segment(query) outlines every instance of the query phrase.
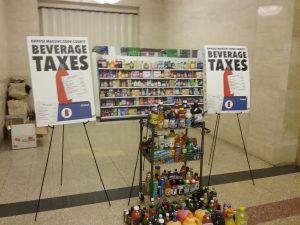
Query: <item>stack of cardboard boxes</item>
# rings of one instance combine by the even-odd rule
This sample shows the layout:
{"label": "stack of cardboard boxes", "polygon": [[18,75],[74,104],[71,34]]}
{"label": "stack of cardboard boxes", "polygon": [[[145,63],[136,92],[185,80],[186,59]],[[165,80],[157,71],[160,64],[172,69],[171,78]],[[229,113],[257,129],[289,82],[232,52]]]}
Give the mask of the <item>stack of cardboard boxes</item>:
{"label": "stack of cardboard boxes", "polygon": [[11,136],[12,145],[12,149],[19,149],[36,147],[37,142],[36,141],[35,123],[29,119],[29,113],[28,115],[29,109],[28,102],[29,98],[30,86],[26,84],[24,80],[20,79],[12,79],[8,86],[7,99],[8,114],[6,117],[6,129],[10,132]]}

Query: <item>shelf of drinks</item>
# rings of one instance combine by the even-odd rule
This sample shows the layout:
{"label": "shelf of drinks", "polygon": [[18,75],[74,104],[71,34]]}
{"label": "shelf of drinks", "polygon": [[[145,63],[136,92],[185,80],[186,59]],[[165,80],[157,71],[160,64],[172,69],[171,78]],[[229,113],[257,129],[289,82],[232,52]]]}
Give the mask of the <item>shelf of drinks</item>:
{"label": "shelf of drinks", "polygon": [[[156,105],[157,104],[151,104],[147,105],[127,105],[111,106],[101,106],[99,107],[103,109],[112,108],[127,108],[142,107],[152,107]],[[170,103],[172,104],[164,104],[166,107],[166,105],[169,106],[174,105],[174,103]],[[189,103],[189,105],[191,105],[194,103]],[[205,103],[198,103],[202,105]]]}
{"label": "shelf of drinks", "polygon": [[121,119],[147,119],[149,115],[147,114],[139,114],[137,115],[130,115],[114,116],[101,116],[100,119],[102,121],[109,121]]}
{"label": "shelf of drinks", "polygon": [[203,69],[185,69],[183,68],[181,69],[177,68],[179,69],[173,68],[175,69],[169,68],[171,69],[165,68],[154,68],[150,69],[136,68],[106,68],[98,67],[98,70],[117,70],[122,71],[120,70],[127,71],[192,71],[203,72]]}
{"label": "shelf of drinks", "polygon": [[100,97],[100,101],[102,99],[115,99],[130,98],[159,98],[157,97],[161,98],[174,97],[203,97],[203,95],[167,95],[163,96],[129,96],[113,97]]}
{"label": "shelf of drinks", "polygon": [[[198,153],[182,153],[178,155],[178,159],[175,160],[174,157],[162,157],[154,156],[153,163],[153,165],[172,164],[175,163],[185,163],[188,161],[196,161],[200,159],[201,152],[200,149],[199,149]],[[148,152],[143,151],[143,155],[147,160],[150,164],[152,162],[151,155],[151,153],[146,153]],[[169,154],[169,150],[162,150],[160,151],[154,151],[154,155],[155,153],[156,152],[160,152],[157,154],[162,154],[167,155]]]}
{"label": "shelf of drinks", "polygon": [[200,79],[204,79],[200,77],[194,77],[190,78],[192,77],[185,78],[179,77],[181,78],[169,78],[165,77],[161,78],[152,78],[138,77],[132,78],[134,77],[126,78],[109,77],[99,77],[99,80],[185,80]]}
{"label": "shelf of drinks", "polygon": [[131,86],[133,87],[98,87],[101,89],[168,89],[183,88],[201,88],[204,86],[175,86],[169,87],[171,86],[163,87],[137,87]]}

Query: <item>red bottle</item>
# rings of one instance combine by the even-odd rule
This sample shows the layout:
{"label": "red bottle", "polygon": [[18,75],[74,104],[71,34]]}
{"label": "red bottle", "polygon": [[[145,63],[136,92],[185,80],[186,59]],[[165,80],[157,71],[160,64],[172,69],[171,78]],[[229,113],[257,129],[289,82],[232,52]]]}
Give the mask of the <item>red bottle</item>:
{"label": "red bottle", "polygon": [[134,206],[134,209],[131,214],[131,223],[134,225],[138,224],[141,220],[142,216],[141,218],[141,213],[139,209],[139,206]]}

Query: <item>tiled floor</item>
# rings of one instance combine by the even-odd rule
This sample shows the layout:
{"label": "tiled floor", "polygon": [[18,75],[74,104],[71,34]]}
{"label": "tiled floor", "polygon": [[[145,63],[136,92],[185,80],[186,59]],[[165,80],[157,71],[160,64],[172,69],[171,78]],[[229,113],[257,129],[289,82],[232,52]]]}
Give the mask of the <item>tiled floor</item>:
{"label": "tiled floor", "polygon": [[[65,126],[65,132],[64,169],[63,186],[60,186],[61,152],[61,127],[55,128],[54,138],[44,186],[42,198],[49,198],[103,190],[96,169],[82,125],[77,124]],[[87,125],[91,140],[106,189],[124,188],[131,185],[138,144],[138,123],[132,123],[128,125],[121,123],[98,125],[92,123]],[[48,150],[49,136],[39,140],[39,148],[22,150],[10,150],[9,142],[4,143],[0,150],[0,204],[37,200]],[[255,180],[255,187],[250,180],[216,185],[221,202],[229,200],[236,209],[241,205],[249,207],[300,197],[300,173],[293,173],[285,175],[275,176]],[[122,212],[127,206],[127,199],[113,201],[110,208],[106,202],[48,211],[40,212],[38,216],[38,221],[34,223],[34,214],[27,214],[0,218],[0,224],[118,224],[122,224]],[[248,167],[245,156],[242,150],[225,142],[218,141],[212,174],[224,174],[241,171],[246,171]],[[260,224],[285,224],[296,225],[300,224],[299,215]],[[204,162],[204,176],[209,174],[208,159],[212,137],[207,135],[205,145],[206,152]],[[249,156],[252,170],[272,167],[273,166],[254,157]],[[199,162],[188,163],[195,171],[199,170]],[[178,163],[164,166],[164,168],[173,169],[182,166]],[[119,126],[120,134],[112,133],[111,126]],[[191,136],[200,136],[199,130],[191,130]],[[132,204],[138,203],[138,198],[132,198]],[[146,161],[144,174],[150,167]],[[133,184],[138,185],[138,173]]]}

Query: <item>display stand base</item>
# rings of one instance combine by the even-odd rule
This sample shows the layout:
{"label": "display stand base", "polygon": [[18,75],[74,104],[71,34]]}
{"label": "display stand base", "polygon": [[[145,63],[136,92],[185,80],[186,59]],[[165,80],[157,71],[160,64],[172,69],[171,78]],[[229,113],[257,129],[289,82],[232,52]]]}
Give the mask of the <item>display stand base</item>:
{"label": "display stand base", "polygon": [[[210,171],[209,173],[207,186],[209,186],[210,185],[211,175],[213,164],[214,157],[216,148],[217,137],[218,137],[219,124],[221,116],[221,114],[217,112],[217,116],[216,120],[214,133],[213,138],[209,160],[208,165],[210,165]],[[241,112],[236,114],[240,132],[242,141],[243,143],[244,152],[245,154],[248,166],[250,175],[252,180],[253,185],[255,185],[254,178],[250,165],[250,164],[246,147],[244,140],[242,129],[241,127],[239,115],[241,114]]]}
{"label": "display stand base", "polygon": [[[45,177],[47,170],[48,163],[53,139],[53,135],[55,127],[56,126],[50,126],[48,127],[52,128],[50,142],[48,150],[48,153],[44,170],[41,187],[40,190],[39,197],[36,210],[35,217],[35,221],[37,220],[37,216],[39,211],[40,202],[44,184]],[[90,149],[94,160],[99,177],[100,180],[104,189],[104,191],[110,207],[111,205],[105,186],[100,172],[100,171],[92,146],[90,140],[86,127],[86,124],[90,121],[82,123],[84,127],[87,139],[88,139]],[[63,179],[63,175],[64,149],[64,126],[63,124],[62,143],[62,152],[61,171],[61,184],[62,186]]]}

